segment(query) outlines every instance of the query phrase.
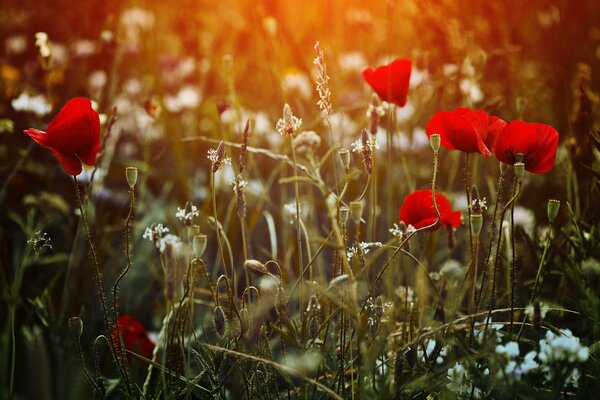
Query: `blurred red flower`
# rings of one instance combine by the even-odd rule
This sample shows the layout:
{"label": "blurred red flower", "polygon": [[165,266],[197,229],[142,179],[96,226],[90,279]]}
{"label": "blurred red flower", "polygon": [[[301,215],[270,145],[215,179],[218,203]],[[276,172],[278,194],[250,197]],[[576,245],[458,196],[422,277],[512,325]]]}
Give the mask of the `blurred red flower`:
{"label": "blurred red flower", "polygon": [[374,70],[368,66],[362,73],[365,80],[377,94],[381,100],[397,104],[398,106],[402,107],[406,104],[410,78],[412,67],[412,62],[407,59],[397,59],[389,64],[378,67]]}
{"label": "blurred red flower", "polygon": [[426,132],[429,137],[433,134],[440,134],[441,145],[451,150],[459,150],[470,153],[478,152],[487,158],[491,155],[499,135],[506,125],[505,121],[497,117],[488,115],[484,110],[473,110],[466,108],[459,108],[450,112],[446,111],[438,112],[431,118],[426,127]]}
{"label": "blurred red flower", "polygon": [[530,172],[535,173],[547,173],[553,169],[558,143],[558,132],[552,127],[548,125],[540,123],[529,123],[518,120],[514,120],[507,124],[500,135],[496,144],[495,150],[495,154],[498,160],[504,163],[513,164],[521,160],[525,165],[525,169]]}
{"label": "blurred red flower", "polygon": [[[119,316],[118,326],[126,349],[136,353],[146,358],[151,359],[155,344],[148,336],[144,327],[140,322],[130,315],[126,315]],[[112,335],[114,341],[118,345],[116,329],[113,328]]]}
{"label": "blurred red flower", "polygon": [[[407,225],[411,225],[417,229],[433,224],[437,219],[437,215],[433,205],[432,191],[428,189],[413,192],[406,196],[400,209],[399,216],[399,221],[403,222]],[[443,194],[436,192],[435,195],[437,207],[440,213],[440,222],[429,230],[434,230],[443,225],[454,228],[458,227],[461,222],[462,215],[460,211],[452,211],[450,202]]]}
{"label": "blurred red flower", "polygon": [[81,162],[94,166],[100,146],[100,125],[98,113],[92,109],[90,100],[86,98],[76,98],[69,100],[49,124],[46,132],[32,128],[23,131],[39,144],[49,149],[62,165],[65,172],[71,175],[79,175],[82,170]]}

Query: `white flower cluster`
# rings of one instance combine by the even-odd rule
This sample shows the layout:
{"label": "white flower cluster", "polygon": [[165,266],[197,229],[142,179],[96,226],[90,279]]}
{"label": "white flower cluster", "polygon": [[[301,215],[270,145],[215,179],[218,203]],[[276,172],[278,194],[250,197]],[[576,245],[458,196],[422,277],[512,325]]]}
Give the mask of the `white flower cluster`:
{"label": "white flower cluster", "polygon": [[578,337],[573,336],[572,332],[568,329],[563,329],[558,336],[551,331],[547,331],[545,339],[540,340],[540,349],[538,358],[542,365],[542,370],[548,382],[553,382],[557,376],[563,376],[568,375],[564,385],[571,385],[577,388],[580,375],[579,369],[573,367],[577,364],[586,362],[589,357],[589,348],[581,345]]}
{"label": "white flower cluster", "polygon": [[[296,216],[298,211],[296,207],[296,203],[297,202],[293,201],[292,202],[285,204],[283,207],[284,215],[285,213],[288,217],[290,225],[291,224],[295,223]],[[300,214],[300,218],[302,215],[302,203],[298,203],[299,207]]]}
{"label": "white flower cluster", "polygon": [[506,377],[510,383],[520,380],[523,375],[539,369],[539,365],[535,360],[537,354],[534,350],[526,354],[523,361],[519,361],[520,350],[517,342],[512,341],[502,345],[496,346],[496,353],[502,356],[507,361],[503,371],[498,372],[498,378]]}
{"label": "white flower cluster", "polygon": [[[360,152],[363,150],[362,139],[360,136],[355,142],[351,143],[352,152]],[[371,150],[380,148],[380,146],[376,138],[375,140],[372,139],[370,144]]]}
{"label": "white flower cluster", "polygon": [[199,216],[199,212],[198,208],[194,205],[191,205],[191,209],[187,213],[185,208],[183,208],[177,207],[177,211],[175,215],[175,217],[182,221],[190,221],[195,217]]}
{"label": "white flower cluster", "polygon": [[458,399],[479,399],[483,397],[481,389],[472,386],[472,378],[470,374],[464,366],[460,362],[456,362],[453,367],[449,368],[447,372],[447,377],[450,381],[446,386],[447,389],[456,394]]}
{"label": "white flower cluster", "polygon": [[409,224],[404,233],[400,228],[397,223],[394,223],[392,227],[388,230],[393,236],[397,237],[401,240],[404,236],[408,235],[416,231],[416,230],[413,226]]}
{"label": "white flower cluster", "polygon": [[[218,161],[219,157],[218,153],[218,149],[209,149],[207,152],[207,157],[213,164]],[[231,158],[229,157],[223,157],[222,161],[221,159],[221,164],[227,165],[231,165]]]}
{"label": "white flower cluster", "polygon": [[[548,304],[542,303],[540,301],[540,316],[543,320],[545,318],[548,311],[549,311],[549,307]],[[530,305],[525,308],[525,313],[528,317],[529,319],[533,320],[535,311],[534,306],[530,304]]]}
{"label": "white flower cluster", "polygon": [[505,326],[500,323],[494,323],[490,317],[486,331],[486,320],[480,323],[476,323],[474,329],[474,337],[480,344],[484,342],[487,336],[494,337],[497,343],[500,343],[502,339],[502,333],[500,330]]}
{"label": "white flower cluster", "polygon": [[161,224],[160,223],[156,224],[153,224],[149,227],[147,227],[142,237],[151,241],[157,250],[162,253],[166,250],[168,246],[178,249],[181,245],[181,240],[175,235],[168,233],[169,229]]}
{"label": "white flower cluster", "polygon": [[[359,245],[361,250],[364,255],[367,255],[371,250],[376,249],[382,247],[382,243],[380,242],[373,242],[369,243],[365,242],[361,242]],[[355,247],[350,247],[347,252],[347,257],[349,262],[351,261],[354,256],[358,251],[359,250]]]}
{"label": "white flower cluster", "polygon": [[[417,358],[421,360],[425,361],[425,355],[427,355],[427,361],[435,354],[433,354],[436,347],[437,343],[435,339],[430,339],[427,343],[424,354],[423,349],[421,346],[417,348]],[[435,360],[436,364],[441,365],[444,361],[444,357],[448,354],[449,346],[446,345],[442,347],[440,351]]]}
{"label": "white flower cluster", "polygon": [[33,96],[26,92],[23,92],[20,96],[12,100],[11,104],[14,110],[20,112],[29,112],[34,114],[38,117],[42,117],[48,114],[52,111],[52,107],[46,97],[42,95],[35,95]]}

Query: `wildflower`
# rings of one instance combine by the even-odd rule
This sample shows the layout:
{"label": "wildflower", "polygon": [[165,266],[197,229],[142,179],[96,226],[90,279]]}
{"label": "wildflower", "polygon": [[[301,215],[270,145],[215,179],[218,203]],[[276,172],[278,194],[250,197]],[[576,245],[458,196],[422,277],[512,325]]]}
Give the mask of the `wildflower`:
{"label": "wildflower", "polygon": [[38,117],[42,117],[48,114],[52,111],[52,107],[45,96],[39,95],[31,96],[28,92],[24,92],[18,97],[10,102],[14,110],[20,112],[27,112],[34,113]]}
{"label": "wildflower", "polygon": [[54,249],[51,243],[51,239],[46,232],[38,231],[34,233],[33,237],[28,240],[27,244],[31,245],[34,252],[38,252],[45,248]]}
{"label": "wildflower", "polygon": [[196,108],[200,103],[202,97],[202,93],[196,86],[186,85],[178,91],[176,95],[168,95],[164,97],[164,103],[167,110],[173,113],[178,113],[185,110],[191,110]]}
{"label": "wildflower", "polygon": [[297,70],[293,69],[285,72],[282,79],[281,86],[284,92],[299,96],[304,99],[310,99],[312,91],[310,81],[308,77],[303,73]]}
{"label": "wildflower", "polygon": [[495,152],[497,159],[502,162],[508,164],[514,164],[518,162],[523,162],[527,171],[534,173],[547,173],[553,169],[558,143],[558,132],[551,126],[539,123],[529,123],[517,120],[511,122],[504,127],[496,143]]}
{"label": "wildflower", "polygon": [[121,344],[117,341],[117,326],[119,330],[119,331],[126,349],[136,353],[148,359],[152,357],[155,344],[149,337],[143,325],[136,319],[130,315],[126,315],[119,316],[118,325],[112,329],[112,337],[118,347]]}
{"label": "wildflower", "polygon": [[283,116],[278,121],[276,125],[276,130],[283,136],[294,136],[302,122],[302,120],[294,116],[289,105],[285,103],[283,110]]}
{"label": "wildflower", "polygon": [[451,112],[437,112],[430,120],[427,125],[426,130],[427,135],[440,134],[441,140],[441,145],[451,150],[459,150],[470,153],[478,152],[487,158],[491,155],[499,135],[506,124],[506,122],[481,110],[473,110],[466,108],[458,108]]}
{"label": "wildflower", "polygon": [[538,356],[541,362],[547,365],[551,365],[558,362],[579,363],[586,362],[589,356],[589,348],[581,345],[579,338],[575,337],[569,329],[563,329],[558,336],[551,331],[547,331],[545,339],[540,340],[540,350]]}
{"label": "wildflower", "polygon": [[471,398],[476,399],[482,398],[482,392],[478,387],[473,388],[472,384],[473,384],[471,375],[460,362],[456,362],[453,367],[449,368],[447,372],[447,377],[450,382],[445,387],[450,391],[456,393],[459,399],[467,399]]}
{"label": "wildflower", "polygon": [[412,65],[411,61],[407,59],[395,59],[392,63],[378,67],[374,70],[369,67],[364,70],[362,74],[365,80],[383,101],[394,103],[401,107],[406,104]]}
{"label": "wildflower", "polygon": [[143,235],[143,238],[148,240],[152,242],[154,246],[157,250],[161,248],[161,243],[164,236],[169,232],[168,228],[163,226],[163,225],[159,223],[157,224],[153,224],[149,227],[147,227]]}
{"label": "wildflower", "polygon": [[97,112],[92,109],[90,100],[86,98],[75,98],[68,101],[56,116],[49,124],[46,132],[32,128],[23,131],[28,134],[34,141],[49,149],[62,165],[66,173],[77,176],[82,170],[81,162],[94,166],[100,146],[100,120]]}
{"label": "wildflower", "polygon": [[[365,146],[363,145],[362,134],[355,142],[351,143],[352,152],[357,152],[362,153]],[[369,140],[368,145],[370,147],[371,151],[376,150],[380,148],[380,144],[378,142],[374,137],[372,140]]]}
{"label": "wildflower", "polygon": [[187,202],[184,209],[177,207],[177,211],[175,217],[184,222],[186,226],[191,226],[193,218],[199,216],[199,211],[197,207],[189,202]]}
{"label": "wildflower", "polygon": [[[539,315],[541,319],[545,319],[546,315],[549,310],[549,308],[548,304],[543,303],[539,303]],[[535,309],[534,305],[530,304],[525,309],[525,314],[527,315],[529,319],[533,320],[535,315]]]}
{"label": "wildflower", "polygon": [[225,146],[224,141],[220,141],[218,145],[217,149],[209,149],[207,155],[208,159],[212,162],[212,172],[215,173],[220,169],[222,165],[231,165],[231,157],[225,157]]}
{"label": "wildflower", "polygon": [[332,105],[331,104],[331,94],[328,83],[330,78],[327,74],[326,65],[324,59],[323,51],[321,49],[318,40],[314,47],[317,53],[317,56],[313,62],[317,67],[317,78],[316,82],[317,84],[316,88],[319,98],[317,104],[324,114],[328,116],[331,114]]}
{"label": "wildflower", "polygon": [[368,174],[372,174],[373,170],[373,166],[372,149],[371,139],[368,134],[366,129],[363,129],[361,136],[362,147],[361,152],[363,159],[363,163]]}
{"label": "wildflower", "polygon": [[321,144],[321,138],[316,132],[312,131],[303,131],[294,138],[293,137],[292,143],[298,153],[303,153],[307,154],[314,153],[314,151],[318,149]]}
{"label": "wildflower", "polygon": [[361,242],[359,243],[360,251],[357,247],[352,247],[348,248],[347,257],[350,262],[351,260],[355,254],[359,251],[364,255],[366,255],[372,250],[380,248],[383,244],[380,242],[375,242],[369,243],[365,242]]}
{"label": "wildflower", "polygon": [[[430,189],[426,189],[413,192],[407,196],[404,200],[399,213],[399,220],[417,229],[434,224],[437,220],[437,216],[433,205],[432,192]],[[452,211],[450,203],[448,199],[442,194],[437,192],[435,194],[436,204],[440,214],[440,219],[438,223],[429,229],[434,230],[443,225],[453,228],[459,227],[462,216],[460,211]]]}
{"label": "wildflower", "polygon": [[47,33],[43,32],[37,32],[35,35],[36,42],[35,45],[40,48],[39,49],[39,53],[43,60],[48,60],[51,54]]}
{"label": "wildflower", "polygon": [[[298,210],[296,206],[296,201],[291,202],[284,205],[284,213],[288,216],[290,224],[294,224]],[[300,215],[301,217],[303,211],[301,203],[298,203]]]}

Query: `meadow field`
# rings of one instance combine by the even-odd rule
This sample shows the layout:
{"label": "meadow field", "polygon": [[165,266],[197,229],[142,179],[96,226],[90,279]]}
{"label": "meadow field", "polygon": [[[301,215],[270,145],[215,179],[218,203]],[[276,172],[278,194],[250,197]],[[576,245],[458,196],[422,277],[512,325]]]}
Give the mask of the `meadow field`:
{"label": "meadow field", "polygon": [[597,0],[371,0],[221,0],[136,0],[93,2],[3,0],[0,15],[0,399],[596,399],[600,389],[600,5]]}

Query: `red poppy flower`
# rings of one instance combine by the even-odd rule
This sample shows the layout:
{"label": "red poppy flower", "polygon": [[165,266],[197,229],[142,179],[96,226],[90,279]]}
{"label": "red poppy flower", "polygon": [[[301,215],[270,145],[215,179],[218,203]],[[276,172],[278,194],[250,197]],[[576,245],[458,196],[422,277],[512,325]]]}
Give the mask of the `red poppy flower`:
{"label": "red poppy flower", "polygon": [[[413,192],[405,198],[399,212],[399,220],[403,222],[407,225],[411,225],[417,229],[433,224],[437,219],[437,215],[433,205],[432,192],[430,189],[426,189]],[[458,227],[461,221],[462,216],[460,211],[452,211],[450,202],[443,194],[436,192],[435,195],[437,207],[440,213],[440,222],[430,230],[434,230],[444,225],[454,228]]]}
{"label": "red poppy flower", "polygon": [[100,145],[100,124],[98,114],[92,109],[90,100],[85,98],[76,98],[69,100],[49,124],[46,132],[32,128],[23,131],[39,144],[49,149],[62,165],[66,173],[77,176],[82,170],[81,162],[94,166]]}
{"label": "red poppy flower", "polygon": [[468,153],[479,152],[486,158],[491,155],[497,140],[500,133],[506,125],[506,122],[499,118],[488,115],[484,110],[473,110],[466,108],[458,108],[451,112],[437,112],[429,121],[426,128],[426,132],[429,137],[433,134],[440,134],[441,144],[451,150],[457,149]]}
{"label": "red poppy flower", "polygon": [[365,80],[382,100],[396,104],[402,108],[406,103],[412,66],[412,61],[406,59],[396,59],[390,64],[378,67],[374,70],[369,67],[364,70],[362,74]]}
{"label": "red poppy flower", "polygon": [[[149,338],[143,325],[137,320],[130,315],[122,315],[119,319],[118,324],[119,330],[124,343],[127,350],[135,352],[144,357],[150,359],[154,349],[154,342]],[[113,329],[112,334],[113,339],[117,343],[116,329]]]}
{"label": "red poppy flower", "polygon": [[515,120],[507,124],[500,135],[496,144],[495,153],[498,160],[505,163],[512,164],[518,161],[522,153],[522,161],[525,165],[525,169],[533,173],[547,173],[553,169],[558,143],[558,132],[552,127],[548,125],[539,123],[531,123]]}

